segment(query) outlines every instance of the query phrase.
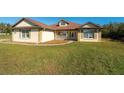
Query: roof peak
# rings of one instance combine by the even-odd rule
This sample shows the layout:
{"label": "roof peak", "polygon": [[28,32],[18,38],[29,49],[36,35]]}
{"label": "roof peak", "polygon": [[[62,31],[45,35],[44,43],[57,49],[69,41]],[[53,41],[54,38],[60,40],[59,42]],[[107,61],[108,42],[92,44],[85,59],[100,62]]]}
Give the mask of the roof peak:
{"label": "roof peak", "polygon": [[62,19],[57,22],[63,21],[67,23],[68,23],[70,22],[64,19]]}
{"label": "roof peak", "polygon": [[89,21],[81,25],[82,26],[89,24],[91,24],[95,26],[100,27],[100,25],[98,25],[92,22]]}
{"label": "roof peak", "polygon": [[18,24],[24,20],[25,20],[32,23],[33,24],[40,27],[45,28],[49,28],[49,26],[41,22],[33,20],[34,19],[28,18],[23,17],[23,18],[20,19],[17,23],[12,26],[13,27],[14,27]]}

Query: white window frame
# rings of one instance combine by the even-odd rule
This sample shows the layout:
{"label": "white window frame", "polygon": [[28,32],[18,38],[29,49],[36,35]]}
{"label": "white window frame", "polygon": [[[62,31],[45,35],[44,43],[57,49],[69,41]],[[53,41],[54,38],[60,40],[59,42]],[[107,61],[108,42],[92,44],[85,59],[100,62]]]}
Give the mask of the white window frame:
{"label": "white window frame", "polygon": [[[61,21],[59,22],[59,26],[67,26],[67,23],[63,21]],[[61,23],[63,22],[64,24]]]}
{"label": "white window frame", "polygon": [[[83,31],[83,35],[84,39],[94,39],[95,33],[94,35],[94,30],[93,29],[84,29]],[[92,35],[90,35],[92,32],[93,37],[91,38],[90,36]],[[86,30],[89,31],[90,30],[91,32],[87,33],[89,32],[85,32]],[[86,34],[89,36],[85,37],[85,35]]]}
{"label": "white window frame", "polygon": [[[27,30],[23,29],[22,31],[21,29],[19,35],[20,39],[30,39],[30,31],[32,30]],[[28,37],[28,35],[29,35],[29,36]]]}

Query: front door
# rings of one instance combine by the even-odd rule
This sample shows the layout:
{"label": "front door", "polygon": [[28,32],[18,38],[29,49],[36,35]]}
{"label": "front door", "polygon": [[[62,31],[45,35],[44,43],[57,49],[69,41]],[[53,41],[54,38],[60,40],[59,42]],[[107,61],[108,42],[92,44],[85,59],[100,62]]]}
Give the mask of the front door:
{"label": "front door", "polygon": [[68,39],[70,39],[75,40],[76,38],[76,32],[68,32]]}
{"label": "front door", "polygon": [[54,34],[56,34],[55,37],[56,40],[63,40],[67,39],[67,31],[59,31]]}
{"label": "front door", "polygon": [[76,32],[74,31],[58,31],[54,34],[56,34],[55,37],[56,40],[66,40],[64,39],[72,40],[76,40],[77,36],[76,37]]}

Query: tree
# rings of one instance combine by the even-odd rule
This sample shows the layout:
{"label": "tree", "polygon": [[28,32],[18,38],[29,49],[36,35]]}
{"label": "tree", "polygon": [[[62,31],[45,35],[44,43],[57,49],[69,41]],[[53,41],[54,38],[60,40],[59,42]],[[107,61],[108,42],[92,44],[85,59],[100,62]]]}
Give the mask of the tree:
{"label": "tree", "polygon": [[6,35],[8,32],[10,34],[12,30],[12,28],[10,24],[6,24],[5,31]]}
{"label": "tree", "polygon": [[103,25],[102,35],[104,38],[108,38],[122,40],[120,39],[124,38],[124,23],[108,23],[110,24]]}
{"label": "tree", "polygon": [[12,28],[10,24],[2,23],[0,23],[0,32],[2,33],[6,33],[7,36],[8,32],[10,34],[12,30]]}

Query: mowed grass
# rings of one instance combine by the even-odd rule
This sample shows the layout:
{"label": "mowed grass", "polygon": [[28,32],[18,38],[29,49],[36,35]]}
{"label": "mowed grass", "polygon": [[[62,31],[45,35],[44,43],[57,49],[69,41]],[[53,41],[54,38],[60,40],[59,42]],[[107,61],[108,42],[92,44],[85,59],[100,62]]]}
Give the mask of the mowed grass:
{"label": "mowed grass", "polygon": [[71,74],[75,75],[86,74],[91,74],[95,75],[102,74],[124,74],[124,44],[120,42],[114,42],[106,41],[106,42],[88,43],[80,42],[76,42],[68,45],[58,46],[47,46],[43,47],[39,46],[32,46],[14,45],[0,44],[0,74],[47,74]]}

